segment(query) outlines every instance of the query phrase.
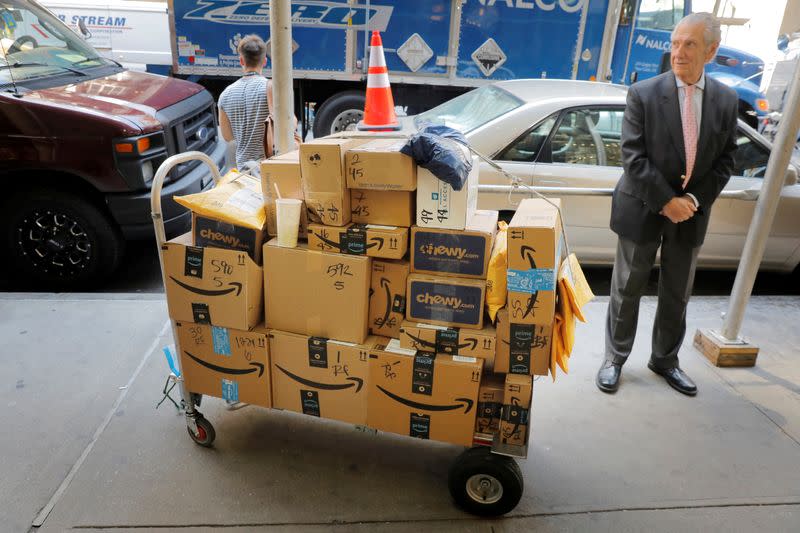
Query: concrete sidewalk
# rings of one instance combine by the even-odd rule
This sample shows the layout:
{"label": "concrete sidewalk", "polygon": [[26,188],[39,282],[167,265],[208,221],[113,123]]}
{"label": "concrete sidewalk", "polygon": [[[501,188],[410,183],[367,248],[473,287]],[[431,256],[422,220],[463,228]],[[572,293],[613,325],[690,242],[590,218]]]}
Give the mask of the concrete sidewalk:
{"label": "concrete sidewalk", "polygon": [[697,327],[718,327],[726,298],[694,298],[689,309],[689,333],[681,357],[682,367],[697,381],[700,392],[696,398],[683,397],[646,368],[655,300],[643,299],[638,340],[617,395],[603,395],[593,384],[602,353],[604,298],[589,305],[589,324],[579,325],[570,374],[553,383],[543,377],[534,384],[533,434],[529,458],[520,462],[527,488],[519,505],[506,519],[478,520],[453,507],[446,486],[447,467],[461,450],[453,446],[389,435],[368,435],[342,424],[253,407],[228,412],[223,401],[205,397],[201,410],[217,429],[215,448],[198,448],[187,436],[184,420],[169,403],[155,410],[168,371],[160,348],[171,341],[162,296],[0,296],[3,365],[0,369],[3,438],[0,442],[0,521],[3,531],[27,531],[42,509],[51,509],[40,531],[84,530],[211,531],[224,527],[239,531],[481,531],[800,531],[800,368],[798,364],[800,297],[754,297],[746,314],[745,335],[763,350],[753,369],[717,369],[691,348],[691,335]]}

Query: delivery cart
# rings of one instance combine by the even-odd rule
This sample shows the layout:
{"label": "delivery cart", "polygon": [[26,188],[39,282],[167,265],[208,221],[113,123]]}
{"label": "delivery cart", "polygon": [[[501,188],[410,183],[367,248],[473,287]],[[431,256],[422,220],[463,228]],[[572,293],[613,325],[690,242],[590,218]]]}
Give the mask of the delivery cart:
{"label": "delivery cart", "polygon": [[[527,458],[528,444],[520,446],[501,443],[499,434],[475,433],[472,446],[458,456],[449,469],[448,484],[451,495],[457,504],[466,511],[481,516],[498,516],[511,511],[520,500],[524,486],[522,473],[515,458]],[[195,151],[171,156],[160,165],[153,179],[151,194],[151,209],[159,255],[163,284],[167,284],[162,246],[167,241],[161,207],[161,193],[165,178],[175,166],[196,160],[209,167],[215,183],[221,181],[221,174],[215,163],[204,153]],[[169,361],[173,370],[168,380],[178,387],[180,398],[180,409],[184,414],[188,433],[194,442],[201,446],[211,447],[216,435],[213,425],[198,411],[203,396],[188,390],[181,374],[180,356]],[[170,318],[173,338],[177,347],[178,337],[175,320]],[[377,433],[375,429],[360,427],[356,429]],[[243,404],[231,404],[232,409],[240,408]],[[510,416],[514,419],[520,414],[511,412]]]}

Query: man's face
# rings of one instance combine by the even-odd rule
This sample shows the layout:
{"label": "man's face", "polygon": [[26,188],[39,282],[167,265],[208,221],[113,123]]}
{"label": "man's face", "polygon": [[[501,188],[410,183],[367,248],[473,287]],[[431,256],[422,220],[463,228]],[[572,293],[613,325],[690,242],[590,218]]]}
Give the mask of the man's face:
{"label": "man's face", "polygon": [[712,60],[720,43],[705,44],[704,37],[704,27],[703,23],[697,24],[682,23],[673,30],[671,45],[671,62],[672,70],[679,79],[688,84],[694,84],[699,80],[706,63]]}

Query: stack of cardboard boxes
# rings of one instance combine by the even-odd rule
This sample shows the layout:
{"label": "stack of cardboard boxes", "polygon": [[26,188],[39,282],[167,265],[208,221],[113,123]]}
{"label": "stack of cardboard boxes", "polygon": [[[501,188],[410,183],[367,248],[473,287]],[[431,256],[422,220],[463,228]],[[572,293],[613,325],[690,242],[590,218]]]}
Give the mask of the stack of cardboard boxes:
{"label": "stack of cardboard boxes", "polygon": [[[526,444],[533,375],[546,373],[553,313],[545,269],[553,270],[558,251],[545,234],[557,235],[550,212],[536,205],[521,207],[509,230],[509,313],[502,311],[496,327],[484,322],[487,269],[497,228],[498,212],[477,210],[478,159],[462,191],[455,191],[399,151],[406,140],[318,139],[295,151],[261,162],[262,200],[266,215],[265,235],[275,236],[277,229],[273,191],[304,201],[300,235],[308,240],[293,248],[280,247],[275,238],[263,244],[260,255],[231,248],[232,239],[201,240],[195,232],[163,245],[169,314],[178,324],[178,341],[186,387],[192,392],[348,422],[390,432],[471,446],[476,432],[508,444]],[[236,232],[235,224],[214,230]]]}

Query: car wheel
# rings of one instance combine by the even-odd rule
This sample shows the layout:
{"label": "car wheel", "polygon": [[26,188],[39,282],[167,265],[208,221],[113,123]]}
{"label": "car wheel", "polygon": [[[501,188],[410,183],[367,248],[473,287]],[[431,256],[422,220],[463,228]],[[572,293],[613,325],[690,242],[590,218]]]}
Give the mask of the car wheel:
{"label": "car wheel", "polygon": [[344,131],[354,130],[358,122],[363,119],[363,113],[365,102],[365,93],[358,91],[346,91],[334,95],[324,102],[315,116],[313,128],[314,137],[317,138]]}
{"label": "car wheel", "polygon": [[107,215],[91,202],[73,193],[54,189],[34,188],[13,195],[3,209],[1,226],[3,233],[2,245],[11,265],[10,276],[16,281],[37,289],[62,291],[89,288],[99,285],[119,266],[124,250],[124,241],[119,230]]}

